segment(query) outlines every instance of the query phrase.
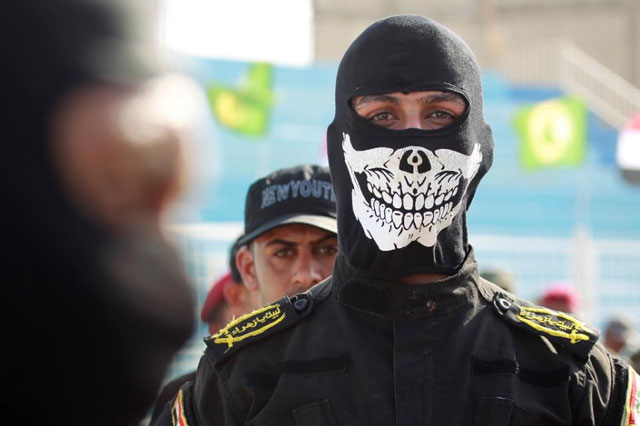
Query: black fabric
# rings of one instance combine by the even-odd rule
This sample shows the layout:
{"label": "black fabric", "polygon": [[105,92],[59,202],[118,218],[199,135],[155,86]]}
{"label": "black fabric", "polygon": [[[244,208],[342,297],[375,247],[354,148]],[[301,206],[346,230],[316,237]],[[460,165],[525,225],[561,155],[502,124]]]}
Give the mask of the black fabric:
{"label": "black fabric", "polygon": [[476,358],[472,358],[472,373],[476,375],[506,374],[515,374],[517,371],[517,364],[515,360],[505,359],[485,360]]}
{"label": "black fabric", "polygon": [[568,367],[563,367],[550,371],[534,371],[518,365],[515,360],[507,359],[497,359],[487,360],[473,357],[472,360],[472,373],[479,376],[501,374],[515,374],[524,383],[540,387],[553,387],[568,382],[570,373]]}
{"label": "black fabric", "polygon": [[0,270],[2,274],[2,306],[3,340],[7,346],[3,359],[1,400],[4,423],[21,425],[61,423],[71,425],[137,425],[150,407],[169,363],[192,329],[193,318],[191,294],[175,250],[145,232],[114,235],[79,212],[65,196],[52,165],[48,134],[51,117],[58,103],[72,90],[94,83],[116,84],[133,83],[151,75],[152,68],[129,54],[131,40],[115,2],[78,0],[41,1],[33,0],[4,0],[0,15],[3,94],[0,100],[0,125],[3,141],[0,145],[0,242]]}
{"label": "black fabric", "polygon": [[295,374],[310,375],[331,372],[344,372],[347,368],[347,356],[346,355],[331,357],[326,357],[310,360],[287,360],[275,366],[259,371],[254,371],[247,373],[247,384],[250,386],[264,386],[271,387],[276,385],[281,374]]}
{"label": "black fabric", "polygon": [[465,301],[464,295],[470,298],[471,294],[466,295],[462,293],[472,293],[478,290],[474,287],[467,286],[462,287],[458,284],[470,275],[474,273],[476,265],[473,254],[473,250],[470,246],[467,261],[457,274],[431,283],[409,285],[370,278],[347,279],[357,273],[341,265],[335,271],[337,299],[346,307],[392,319],[409,319],[419,317],[432,317],[447,313],[458,308]]}
{"label": "black fabric", "polygon": [[179,390],[185,383],[194,381],[196,377],[196,371],[195,371],[176,377],[163,386],[157,398],[154,406],[149,424],[154,425],[159,418],[166,405],[171,403]]}
{"label": "black fabric", "polygon": [[[411,15],[402,15],[383,19],[371,25],[352,43],[341,61],[336,79],[335,116],[328,129],[328,155],[338,208],[338,227],[340,238],[340,257],[362,276],[391,277],[421,272],[454,274],[469,253],[465,215],[480,180],[492,164],[493,142],[491,130],[483,119],[481,75],[473,54],[464,42],[447,28],[427,18]],[[454,123],[442,129],[429,131],[417,129],[393,130],[378,127],[358,115],[350,105],[351,98],[359,95],[419,91],[425,90],[450,91],[461,95],[468,103],[467,111]],[[458,189],[449,191],[451,210],[459,209],[448,227],[444,221],[404,231],[393,224],[373,224],[365,231],[363,221],[372,214],[372,199],[384,201],[368,188],[367,182],[372,174],[378,174],[378,182],[385,180],[400,185],[402,178],[411,183],[401,190],[413,188],[411,195],[431,193],[437,201],[439,192],[452,183]],[[429,220],[436,215],[437,205],[414,210],[394,207],[392,211],[403,213],[403,223],[408,211],[428,216]],[[348,157],[355,152],[365,164],[349,164]],[[416,237],[429,229],[431,234],[437,233],[437,241],[430,241],[433,237]],[[389,185],[389,195],[400,190]],[[444,164],[456,170],[441,170]],[[360,218],[353,212],[361,209]],[[364,200],[356,199],[360,192]]]}
{"label": "black fabric", "polygon": [[495,397],[481,397],[479,401],[474,426],[508,426],[511,422],[511,415],[513,408],[513,401],[505,398]]}
{"label": "black fabric", "polygon": [[265,177],[258,180],[251,185],[247,193],[245,207],[245,224],[244,233],[239,239],[237,245],[241,246],[248,243],[261,234],[278,226],[286,224],[308,224],[335,233],[336,229],[336,214],[335,197],[328,168],[315,165],[302,165],[278,170]]}

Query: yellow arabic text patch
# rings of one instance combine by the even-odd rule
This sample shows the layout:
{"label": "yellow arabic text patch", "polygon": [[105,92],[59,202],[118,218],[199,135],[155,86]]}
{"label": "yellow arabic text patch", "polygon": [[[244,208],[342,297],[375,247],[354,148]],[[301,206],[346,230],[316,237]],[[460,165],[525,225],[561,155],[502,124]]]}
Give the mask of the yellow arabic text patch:
{"label": "yellow arabic text patch", "polygon": [[257,336],[261,334],[285,320],[286,314],[279,303],[275,303],[264,307],[246,315],[240,317],[231,322],[217,333],[207,340],[216,344],[227,345],[227,350],[231,348],[237,343],[251,337]]}
{"label": "yellow arabic text patch", "polygon": [[537,330],[553,336],[567,339],[573,344],[582,341],[589,341],[591,335],[595,335],[593,331],[585,327],[583,323],[572,317],[562,312],[552,311],[548,309],[540,307],[520,307],[520,311],[516,316],[517,319]]}

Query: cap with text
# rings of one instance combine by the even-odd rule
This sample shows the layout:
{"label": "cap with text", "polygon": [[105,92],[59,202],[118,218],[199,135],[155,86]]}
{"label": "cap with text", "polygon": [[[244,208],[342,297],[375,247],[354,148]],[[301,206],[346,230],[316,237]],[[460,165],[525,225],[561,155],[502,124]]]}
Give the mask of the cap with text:
{"label": "cap with text", "polygon": [[328,168],[315,165],[301,165],[295,167],[280,169],[263,178],[259,179],[250,186],[247,194],[245,208],[245,229],[244,236],[238,241],[238,245],[244,245],[266,232],[279,226],[293,224],[303,224],[313,226],[333,233],[337,232],[335,197]]}

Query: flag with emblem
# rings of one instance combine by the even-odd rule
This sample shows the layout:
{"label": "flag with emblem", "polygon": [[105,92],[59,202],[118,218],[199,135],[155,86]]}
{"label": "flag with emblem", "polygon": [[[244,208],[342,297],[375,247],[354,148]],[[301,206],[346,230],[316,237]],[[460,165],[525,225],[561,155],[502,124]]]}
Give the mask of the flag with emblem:
{"label": "flag with emblem", "polygon": [[515,124],[520,144],[520,164],[527,169],[534,169],[552,166],[578,166],[584,162],[586,146],[587,122],[587,110],[583,101],[574,97],[560,97],[522,108],[516,113]]}
{"label": "flag with emblem", "polygon": [[270,64],[262,63],[256,63],[251,65],[243,81],[236,87],[214,83],[209,85],[207,93],[212,112],[220,124],[245,136],[256,137],[262,136],[266,133],[273,97],[272,85],[273,81],[273,68]]}

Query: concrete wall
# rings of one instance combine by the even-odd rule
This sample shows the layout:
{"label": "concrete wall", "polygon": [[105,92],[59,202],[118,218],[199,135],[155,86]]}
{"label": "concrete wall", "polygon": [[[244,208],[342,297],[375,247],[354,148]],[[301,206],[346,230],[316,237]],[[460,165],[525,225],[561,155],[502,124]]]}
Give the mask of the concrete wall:
{"label": "concrete wall", "polygon": [[411,0],[315,0],[315,53],[317,61],[338,61],[352,40],[373,21],[392,14],[403,13],[416,13],[431,17],[448,26],[464,38],[476,54],[483,66],[490,67],[495,63],[496,56],[509,49],[517,49],[520,45],[559,39],[572,40],[577,46],[634,84],[640,87],[640,0],[584,0],[579,2],[568,0],[541,1],[493,0],[449,0],[442,2]]}

